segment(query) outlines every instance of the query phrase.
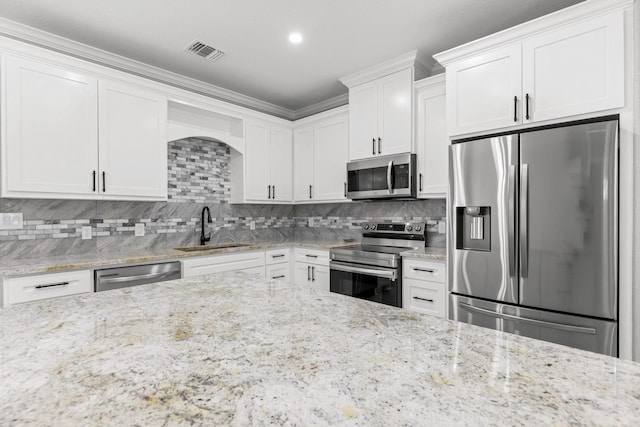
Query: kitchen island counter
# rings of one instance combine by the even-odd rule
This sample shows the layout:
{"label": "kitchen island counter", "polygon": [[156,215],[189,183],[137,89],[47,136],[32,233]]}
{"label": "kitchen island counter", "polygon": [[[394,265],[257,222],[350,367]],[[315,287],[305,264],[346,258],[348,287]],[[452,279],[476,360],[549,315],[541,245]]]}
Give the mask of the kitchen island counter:
{"label": "kitchen island counter", "polygon": [[191,424],[216,425],[577,425],[637,425],[640,421],[640,364],[410,312],[362,300],[237,273],[226,273],[38,302],[0,310],[0,424],[69,425],[160,425]]}

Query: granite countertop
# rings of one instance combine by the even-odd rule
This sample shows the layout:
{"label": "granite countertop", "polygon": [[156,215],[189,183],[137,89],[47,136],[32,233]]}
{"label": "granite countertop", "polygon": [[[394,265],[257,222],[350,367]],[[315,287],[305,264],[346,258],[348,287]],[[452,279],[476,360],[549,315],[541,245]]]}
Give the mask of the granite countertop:
{"label": "granite countertop", "polygon": [[194,425],[350,425],[375,426],[398,425],[640,425],[640,364],[415,313],[362,300],[237,273],[228,273],[31,303],[0,310],[0,425]]}
{"label": "granite countertop", "polygon": [[404,258],[417,259],[421,260],[436,261],[445,262],[447,258],[446,252],[446,248],[429,247],[418,249],[402,252],[400,255]]}
{"label": "granite countertop", "polygon": [[354,242],[317,242],[297,241],[295,242],[263,242],[232,248],[225,248],[188,252],[180,251],[172,249],[159,251],[147,250],[140,252],[121,252],[109,254],[93,255],[59,256],[44,257],[29,259],[21,259],[6,261],[0,267],[0,274],[6,276],[14,276],[61,271],[80,269],[99,268],[120,265],[158,261],[174,260],[191,257],[224,254],[287,247],[295,247],[327,250],[334,248],[354,245]]}

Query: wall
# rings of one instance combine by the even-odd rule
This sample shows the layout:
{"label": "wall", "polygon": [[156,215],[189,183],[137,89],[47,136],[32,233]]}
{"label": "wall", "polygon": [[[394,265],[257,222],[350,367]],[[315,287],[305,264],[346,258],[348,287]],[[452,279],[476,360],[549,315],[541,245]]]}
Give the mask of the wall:
{"label": "wall", "polygon": [[[211,243],[234,241],[249,242],[272,241],[282,242],[291,240],[340,241],[344,238],[360,239],[360,227],[363,222],[389,220],[411,220],[428,222],[430,227],[428,231],[429,245],[444,246],[444,234],[437,233],[438,223],[446,218],[444,200],[396,202],[343,203],[304,205],[230,205],[229,148],[225,143],[195,139],[187,139],[168,143],[168,202],[81,201],[29,199],[0,199],[0,212],[23,212],[25,226],[20,230],[0,230],[0,262],[23,258],[37,258],[53,254],[67,256],[133,252],[142,250],[161,251],[181,246],[200,244],[200,216],[204,206],[210,207],[212,223],[207,226],[212,236]],[[93,239],[81,240],[81,227],[87,225],[93,226]],[[145,237],[134,237],[135,223],[145,223]],[[255,222],[256,230],[250,230],[250,222]],[[313,218],[313,226],[309,226],[309,218]]]}

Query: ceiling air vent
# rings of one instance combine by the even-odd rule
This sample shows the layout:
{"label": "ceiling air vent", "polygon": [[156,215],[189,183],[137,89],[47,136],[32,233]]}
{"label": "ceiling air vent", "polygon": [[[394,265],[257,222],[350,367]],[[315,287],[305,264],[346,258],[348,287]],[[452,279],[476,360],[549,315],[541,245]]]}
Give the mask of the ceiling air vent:
{"label": "ceiling air vent", "polygon": [[210,61],[214,61],[224,55],[224,52],[213,47],[198,41],[194,41],[184,49],[190,52],[192,52]]}

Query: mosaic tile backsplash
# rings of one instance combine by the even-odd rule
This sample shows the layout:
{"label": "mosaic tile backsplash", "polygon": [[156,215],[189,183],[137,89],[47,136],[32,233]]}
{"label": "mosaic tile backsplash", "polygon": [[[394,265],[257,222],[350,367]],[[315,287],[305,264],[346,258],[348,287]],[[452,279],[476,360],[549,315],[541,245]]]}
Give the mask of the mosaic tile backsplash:
{"label": "mosaic tile backsplash", "polygon": [[[233,241],[248,242],[272,241],[281,242],[292,240],[339,241],[345,238],[360,239],[360,228],[363,222],[393,220],[400,221],[407,220],[427,222],[428,246],[445,247],[444,234],[437,232],[446,215],[444,200],[435,200],[338,203],[303,205],[230,205],[229,148],[225,144],[191,138],[169,144],[168,158],[169,186],[169,200],[165,202],[133,202],[15,199],[0,199],[0,212],[22,212],[24,216],[24,228],[19,230],[0,230],[0,261],[19,258],[32,258],[54,254],[68,255],[166,249],[199,244],[201,212],[205,205],[211,209],[212,223],[207,224],[207,232],[211,233],[212,243]],[[88,225],[92,227],[92,239],[81,240],[81,228]],[[139,237],[134,236],[135,223],[145,223],[145,236]],[[250,229],[253,222],[256,230]]]}

